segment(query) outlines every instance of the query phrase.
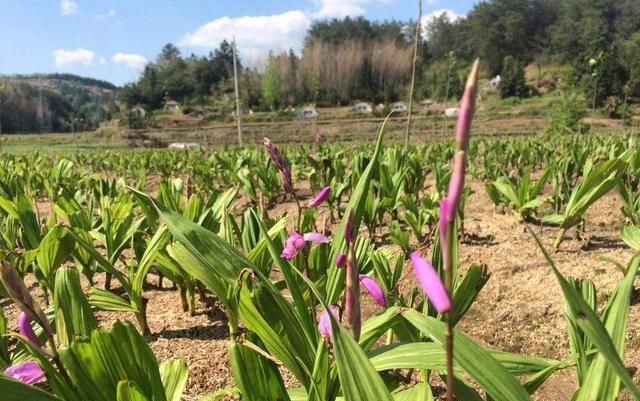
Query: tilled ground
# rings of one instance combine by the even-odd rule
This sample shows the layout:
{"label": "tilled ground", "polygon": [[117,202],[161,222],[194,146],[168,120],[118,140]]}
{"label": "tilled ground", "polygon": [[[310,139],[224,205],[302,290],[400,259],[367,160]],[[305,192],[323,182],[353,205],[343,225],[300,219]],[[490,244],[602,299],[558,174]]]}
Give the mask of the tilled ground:
{"label": "tilled ground", "polygon": [[[510,212],[504,214],[496,213],[479,182],[471,182],[473,193],[467,203],[466,216],[467,241],[462,244],[460,250],[461,269],[475,263],[485,264],[492,275],[475,304],[458,326],[472,338],[487,347],[508,351],[560,359],[568,357],[568,346],[563,299],[558,284],[542,254],[523,224],[518,222]],[[208,298],[206,303],[198,302],[195,317],[183,312],[178,294],[165,279],[165,288],[159,288],[157,276],[150,274],[145,294],[149,299],[149,324],[152,334],[147,340],[159,360],[183,358],[191,369],[186,395],[189,400],[233,384],[227,359],[228,331],[224,313],[218,307],[213,297]],[[598,290],[599,305],[603,305],[616,283],[623,275],[609,263],[598,260],[598,256],[608,256],[625,264],[634,254],[619,238],[619,230],[623,222],[617,193],[612,192],[592,206],[587,215],[586,233],[578,239],[574,230],[570,230],[560,248],[552,257],[564,275],[593,280]],[[575,388],[575,379],[568,370],[553,375],[534,397],[538,401],[568,401]],[[627,346],[624,362],[630,367],[640,366],[640,308],[637,303],[639,296],[634,292],[627,330]],[[549,250],[557,233],[557,228],[532,226]],[[125,318],[134,321],[133,317],[109,312],[97,312],[101,323],[106,326],[113,320]],[[363,301],[367,315],[379,312],[379,308],[365,297]],[[16,313],[14,306],[7,306],[6,310],[10,321],[14,321]],[[40,291],[34,286],[34,294],[41,297]],[[287,209],[281,206],[273,215]],[[639,382],[640,374],[636,373],[634,379]],[[412,280],[412,274],[407,274],[407,280]],[[102,285],[100,276],[97,285]]]}

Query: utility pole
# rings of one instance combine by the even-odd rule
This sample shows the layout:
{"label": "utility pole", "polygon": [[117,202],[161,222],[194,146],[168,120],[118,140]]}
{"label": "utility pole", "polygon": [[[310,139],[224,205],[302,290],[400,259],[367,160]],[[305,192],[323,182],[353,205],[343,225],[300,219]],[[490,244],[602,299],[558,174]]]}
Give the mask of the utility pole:
{"label": "utility pole", "polygon": [[421,35],[422,0],[418,0],[418,8],[419,10],[414,40],[414,47],[412,65],[412,72],[409,96],[408,116],[405,134],[405,140],[404,147],[405,151],[407,150],[409,141],[412,118],[413,97],[415,82],[416,65],[417,61],[418,45]]}
{"label": "utility pole", "polygon": [[1,140],[2,130],[2,95],[4,92],[4,78],[0,78],[0,138]]}
{"label": "utility pole", "polygon": [[233,58],[234,82],[235,90],[236,117],[238,136],[238,142],[239,146],[242,146],[242,135],[241,118],[240,105],[238,83],[237,67],[236,46],[235,35],[233,38],[233,47],[232,45]]}

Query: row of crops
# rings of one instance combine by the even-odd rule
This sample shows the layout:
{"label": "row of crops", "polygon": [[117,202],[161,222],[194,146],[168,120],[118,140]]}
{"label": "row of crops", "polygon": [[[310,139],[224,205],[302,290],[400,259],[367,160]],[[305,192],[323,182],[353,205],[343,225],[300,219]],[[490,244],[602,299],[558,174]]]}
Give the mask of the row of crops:
{"label": "row of crops", "polygon": [[[471,308],[489,277],[486,266],[458,266],[458,243],[465,238],[465,206],[471,193],[471,182],[479,181],[497,211],[509,213],[524,223],[546,224],[557,229],[556,250],[569,229],[585,230],[585,212],[600,198],[614,191],[620,194],[625,222],[619,235],[631,247],[640,251],[640,154],[632,136],[533,137],[517,139],[469,139],[471,85],[461,112],[457,139],[407,147],[383,142],[383,127],[375,144],[349,146],[319,143],[282,149],[267,139],[264,147],[225,148],[211,153],[154,151],[3,154],[0,163],[0,300],[0,370],[0,400],[130,401],[181,401],[190,370],[182,360],[158,361],[147,344],[149,314],[144,287],[148,274],[158,274],[174,283],[185,313],[193,313],[203,293],[212,293],[225,309],[230,337],[229,355],[234,386],[203,397],[205,401],[237,396],[244,400],[432,400],[436,375],[456,400],[528,401],[546,380],[560,370],[574,370],[577,378],[574,400],[614,400],[623,389],[639,400],[640,392],[623,363],[626,330],[631,294],[640,259],[613,261],[621,276],[606,304],[599,309],[592,281],[564,277],[532,231],[530,240],[538,242],[565,296],[569,357],[561,360],[514,354],[482,347],[455,327]],[[95,310],[122,312],[123,321],[101,328]],[[378,303],[380,312],[368,317],[361,313],[361,293]],[[34,277],[44,297],[36,299],[24,282],[27,275]],[[21,311],[17,322],[7,321],[5,311],[13,302]],[[284,386],[283,371],[295,378],[296,386]],[[104,275],[104,286],[95,285],[97,275]],[[405,269],[414,270],[409,280],[403,280]]]}

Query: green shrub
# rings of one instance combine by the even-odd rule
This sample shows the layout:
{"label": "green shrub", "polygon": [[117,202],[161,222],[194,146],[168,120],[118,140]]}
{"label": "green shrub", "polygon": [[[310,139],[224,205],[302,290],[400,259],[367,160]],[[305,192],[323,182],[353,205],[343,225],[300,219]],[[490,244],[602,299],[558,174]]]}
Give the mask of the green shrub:
{"label": "green shrub", "polygon": [[554,102],[552,109],[549,123],[545,129],[545,133],[559,134],[566,133],[577,133],[584,132],[587,127],[581,120],[587,115],[587,111],[584,100],[573,90],[568,92],[563,92],[558,101]]}
{"label": "green shrub", "polygon": [[500,88],[500,98],[517,97],[525,97],[529,95],[530,91],[526,85],[524,69],[521,63],[511,56],[505,56],[503,63],[503,67],[501,75]]}

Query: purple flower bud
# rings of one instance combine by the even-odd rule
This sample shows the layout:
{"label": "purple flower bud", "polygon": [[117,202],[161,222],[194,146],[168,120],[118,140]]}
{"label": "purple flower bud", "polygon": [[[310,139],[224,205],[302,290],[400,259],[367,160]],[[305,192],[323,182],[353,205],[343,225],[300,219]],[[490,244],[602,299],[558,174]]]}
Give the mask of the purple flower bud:
{"label": "purple flower bud", "polygon": [[309,206],[312,207],[316,207],[318,206],[327,200],[330,194],[330,190],[331,190],[330,186],[327,186],[319,191],[313,199],[309,202]]}
{"label": "purple flower bud", "polygon": [[437,273],[431,264],[420,256],[418,252],[413,252],[410,256],[414,272],[417,280],[432,304],[438,313],[443,313],[448,312],[451,308],[451,301],[444,286]]}
{"label": "purple flower bud", "polygon": [[348,257],[344,254],[341,253],[337,255],[336,260],[336,266],[339,268],[343,268],[346,264],[347,258]]}
{"label": "purple flower bud", "polygon": [[31,323],[31,319],[24,312],[20,312],[18,319],[18,325],[19,333],[26,338],[34,345],[40,348],[41,344],[39,339],[33,330]]}
{"label": "purple flower bud", "polygon": [[386,301],[384,293],[382,288],[376,280],[364,274],[359,275],[360,282],[367,292],[374,298],[375,302],[379,304],[382,307],[386,307]]}
{"label": "purple flower bud", "polygon": [[477,92],[477,79],[479,67],[479,60],[476,60],[473,65],[467,81],[464,93],[460,103],[456,125],[456,153],[454,157],[454,165],[448,192],[447,197],[449,201],[448,221],[453,221],[455,218],[464,186],[466,157],[470,135],[470,130],[474,109]]}
{"label": "purple flower bud", "polygon": [[456,135],[457,151],[466,151],[468,147],[470,132],[470,128],[472,120],[477,93],[477,80],[479,69],[479,60],[476,59],[470,72],[460,104],[458,111],[458,116],[456,124]]}
{"label": "purple flower bud", "polygon": [[11,377],[22,382],[26,384],[34,384],[41,380],[45,377],[45,373],[35,361],[27,361],[7,368],[4,372],[5,376]]}
{"label": "purple flower bud", "polygon": [[510,178],[510,179],[514,177],[516,175],[516,171],[514,170],[510,170],[509,175],[508,173],[508,178]]}
{"label": "purple flower bud", "polygon": [[[327,310],[324,310],[320,316],[318,322],[318,330],[322,336],[331,339],[332,335],[331,325],[330,318],[328,314]],[[336,320],[340,320],[338,313],[338,307],[332,304],[328,306],[328,309],[332,314]]]}
{"label": "purple flower bud", "polygon": [[346,222],[344,226],[344,239],[347,244],[347,245],[354,241],[355,239],[355,234],[353,231],[353,210],[349,209],[347,218]]}
{"label": "purple flower bud", "polygon": [[280,172],[280,179],[284,189],[288,193],[292,194],[294,191],[292,185],[291,171],[290,167],[288,163],[281,153],[279,149],[272,143],[270,139],[265,137],[263,139],[263,143],[267,152],[272,160],[274,164]]}

